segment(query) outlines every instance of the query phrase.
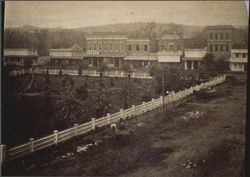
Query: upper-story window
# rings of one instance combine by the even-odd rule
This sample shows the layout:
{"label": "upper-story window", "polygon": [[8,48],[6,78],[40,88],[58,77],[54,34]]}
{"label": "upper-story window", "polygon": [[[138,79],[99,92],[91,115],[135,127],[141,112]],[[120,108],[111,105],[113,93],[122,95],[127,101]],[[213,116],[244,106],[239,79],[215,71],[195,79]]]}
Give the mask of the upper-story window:
{"label": "upper-story window", "polygon": [[218,38],[218,34],[216,32],[215,37],[216,41]]}
{"label": "upper-story window", "polygon": [[210,33],[210,39],[213,39],[213,33]]}
{"label": "upper-story window", "polygon": [[125,50],[124,49],[124,45],[125,44],[121,43],[120,48],[121,51]]}
{"label": "upper-story window", "polygon": [[95,42],[94,46],[94,50],[98,49],[97,48],[97,44]]}
{"label": "upper-story window", "polygon": [[148,45],[144,45],[144,51],[148,51]]}
{"label": "upper-story window", "polygon": [[102,46],[100,42],[99,45],[99,50],[102,50]]}
{"label": "upper-story window", "polygon": [[222,39],[223,41],[224,35],[223,37],[223,33],[220,33],[220,39]]}
{"label": "upper-story window", "polygon": [[177,45],[177,49],[178,51],[181,50],[181,45]]}
{"label": "upper-story window", "polygon": [[104,46],[104,50],[107,50],[107,44],[105,42]]}
{"label": "upper-story window", "polygon": [[228,53],[229,49],[229,46],[227,44],[226,46],[226,50]]}
{"label": "upper-story window", "polygon": [[247,53],[243,53],[242,56],[242,58],[246,58],[247,55],[245,54]]}
{"label": "upper-story window", "polygon": [[88,46],[88,50],[92,50],[92,45],[90,43]]}
{"label": "upper-story window", "polygon": [[118,47],[118,43],[115,43],[115,50],[118,51],[119,45]]}
{"label": "upper-story window", "polygon": [[209,48],[210,52],[213,52],[213,45],[210,45]]}
{"label": "upper-story window", "polygon": [[223,52],[224,51],[223,46],[221,43],[220,47],[220,51]]}
{"label": "upper-story window", "polygon": [[172,51],[174,50],[174,45],[173,44],[169,44],[169,50]]}
{"label": "upper-story window", "polygon": [[161,45],[161,49],[162,51],[165,50],[165,45]]}
{"label": "upper-story window", "polygon": [[139,51],[139,45],[136,45],[136,51]]}
{"label": "upper-story window", "polygon": [[215,45],[215,52],[219,51],[218,50],[218,45]]}
{"label": "upper-story window", "polygon": [[229,39],[229,35],[230,34],[226,33],[225,38],[228,39]]}
{"label": "upper-story window", "polygon": [[235,57],[238,58],[240,57],[240,54],[239,53],[235,53]]}
{"label": "upper-story window", "polygon": [[113,50],[113,45],[114,44],[110,43],[110,50]]}
{"label": "upper-story window", "polygon": [[132,45],[128,45],[128,50],[131,51],[132,51]]}

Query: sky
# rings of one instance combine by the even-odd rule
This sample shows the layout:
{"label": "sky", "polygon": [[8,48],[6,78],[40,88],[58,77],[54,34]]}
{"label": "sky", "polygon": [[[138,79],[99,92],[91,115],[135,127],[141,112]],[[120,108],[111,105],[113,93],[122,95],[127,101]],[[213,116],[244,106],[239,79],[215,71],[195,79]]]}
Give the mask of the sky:
{"label": "sky", "polygon": [[14,27],[26,25],[29,25],[41,27],[53,27],[72,28],[92,26],[120,23],[147,22],[172,23],[203,26],[212,25],[248,25],[248,15],[246,6],[244,1],[133,1],[60,1],[7,1],[5,4],[5,27]]}

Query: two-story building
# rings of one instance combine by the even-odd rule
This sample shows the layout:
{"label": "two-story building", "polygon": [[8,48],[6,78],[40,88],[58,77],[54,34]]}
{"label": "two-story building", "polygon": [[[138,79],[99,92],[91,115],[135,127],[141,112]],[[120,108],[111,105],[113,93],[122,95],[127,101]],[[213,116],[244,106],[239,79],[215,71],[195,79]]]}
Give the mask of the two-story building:
{"label": "two-story building", "polygon": [[26,67],[37,66],[37,62],[38,54],[36,50],[24,49],[4,49],[3,58],[3,65],[6,66],[22,67]]}
{"label": "two-story building", "polygon": [[71,48],[59,49],[51,49],[49,50],[50,64],[52,66],[60,66],[64,65],[64,67],[76,66],[80,64],[83,60],[83,56],[84,52],[82,48],[82,47],[77,44],[74,44]]}
{"label": "two-story building", "polygon": [[107,36],[103,35],[105,36],[90,36],[86,38],[87,45],[87,49],[85,54],[84,55],[84,60],[88,60],[90,68],[91,67],[100,67],[104,65],[111,68],[118,68],[122,66],[123,59],[126,55],[125,50],[125,42],[127,38],[128,37],[117,35]]}
{"label": "two-story building", "polygon": [[207,45],[208,53],[212,53],[217,59],[222,58],[224,58],[226,62],[227,61],[229,60],[233,41],[232,42],[232,38],[233,30],[234,30],[233,26],[227,25],[223,25],[225,26],[208,26],[207,29]]}
{"label": "two-story building", "polygon": [[151,65],[150,64],[157,62],[157,57],[156,53],[151,53],[151,41],[148,39],[129,39],[127,40],[126,41],[126,57],[124,58],[124,62],[128,63],[131,67],[136,69],[147,68]]}
{"label": "two-story building", "polygon": [[184,65],[184,69],[187,70],[195,70],[199,68],[200,67],[203,60],[203,59],[207,53],[207,48],[203,48],[205,49],[185,49],[184,52],[184,58],[183,56],[182,61]]}
{"label": "two-story building", "polygon": [[231,52],[231,56],[229,62],[229,67],[231,71],[240,72],[242,72],[247,71],[248,55],[248,50],[246,49],[232,49]]}

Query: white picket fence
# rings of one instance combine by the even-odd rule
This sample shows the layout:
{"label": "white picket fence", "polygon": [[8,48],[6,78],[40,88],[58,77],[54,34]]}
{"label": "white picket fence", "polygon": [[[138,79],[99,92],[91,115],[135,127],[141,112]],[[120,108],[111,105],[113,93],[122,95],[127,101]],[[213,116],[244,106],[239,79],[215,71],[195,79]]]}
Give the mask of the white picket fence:
{"label": "white picket fence", "polygon": [[[136,72],[128,73],[123,71],[117,70],[115,71],[105,71],[101,74],[104,76],[109,77],[128,77],[129,73],[131,77],[132,78],[137,78],[152,79],[148,72]],[[47,70],[42,68],[36,68],[34,69],[30,68],[28,69],[24,69],[14,70],[9,73],[10,76],[15,76],[27,74],[34,74],[32,73],[41,74],[46,74]],[[100,76],[100,71],[94,70],[82,70],[82,75],[96,76]],[[63,75],[68,74],[66,75],[71,75],[78,76],[78,70],[74,69],[63,69],[62,72]],[[48,71],[50,75],[59,75],[60,70],[58,69],[49,69],[49,71]]]}
{"label": "white picket fence", "polygon": [[[92,121],[80,125],[76,124],[72,127],[68,129],[61,131],[54,130],[54,133],[39,139],[35,140],[32,137],[27,143],[6,149],[6,145],[1,145],[0,152],[0,161],[2,165],[2,161],[3,162],[12,160],[26,155],[31,153],[45,148],[68,140],[72,138],[80,135],[85,134],[96,129],[96,127],[103,127],[112,123],[116,123],[123,118],[134,118],[134,117],[163,106],[163,96],[157,99],[153,99],[148,102],[144,102],[141,104],[136,106],[134,105],[130,108],[125,110],[121,109],[119,112],[111,114],[109,113],[104,117],[98,119],[92,118]],[[207,87],[219,84],[226,80],[226,75],[216,77],[212,80],[181,91],[175,93],[173,92],[167,96],[164,97],[164,104],[166,105],[180,101],[190,95],[195,91],[199,91],[199,90],[207,88]]]}

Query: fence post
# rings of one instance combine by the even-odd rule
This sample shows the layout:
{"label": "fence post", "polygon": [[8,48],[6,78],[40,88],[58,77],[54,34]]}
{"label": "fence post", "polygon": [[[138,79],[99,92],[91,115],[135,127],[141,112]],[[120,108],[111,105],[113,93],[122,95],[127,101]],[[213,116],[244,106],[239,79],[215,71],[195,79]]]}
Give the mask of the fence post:
{"label": "fence post", "polygon": [[124,118],[123,112],[123,109],[120,109],[121,120],[122,119]]}
{"label": "fence post", "polygon": [[134,79],[135,75],[135,72],[133,72],[132,76]]}
{"label": "fence post", "polygon": [[133,119],[136,115],[135,114],[135,105],[132,105],[133,117]]}
{"label": "fence post", "polygon": [[23,76],[25,72],[23,68],[22,70],[22,74]]}
{"label": "fence post", "polygon": [[75,136],[78,136],[78,124],[74,124]]}
{"label": "fence post", "polygon": [[111,124],[110,113],[107,113],[107,121],[109,125]]}
{"label": "fence post", "polygon": [[90,119],[92,120],[92,130],[95,130],[96,125],[95,118]]}
{"label": "fence post", "polygon": [[6,156],[6,145],[1,145],[0,148],[1,146],[0,153],[0,162],[2,168],[2,164],[5,160]]}
{"label": "fence post", "polygon": [[163,96],[160,96],[161,104],[162,107],[163,105]]}
{"label": "fence post", "polygon": [[54,144],[57,145],[58,143],[58,130],[55,130],[53,131],[54,135]]}
{"label": "fence post", "polygon": [[30,151],[33,152],[34,150],[34,145],[33,147],[34,143],[34,138],[29,138],[30,146]]}
{"label": "fence post", "polygon": [[155,108],[154,103],[155,101],[153,97],[151,101],[152,105],[152,109],[151,110]]}
{"label": "fence post", "polygon": [[145,102],[142,102],[143,106],[143,113],[146,112],[145,106]]}
{"label": "fence post", "polygon": [[94,75],[96,76],[97,75],[97,71],[95,69]]}
{"label": "fence post", "polygon": [[121,71],[121,77],[123,77],[123,71]]}

